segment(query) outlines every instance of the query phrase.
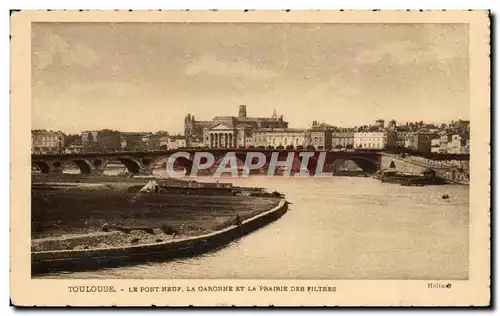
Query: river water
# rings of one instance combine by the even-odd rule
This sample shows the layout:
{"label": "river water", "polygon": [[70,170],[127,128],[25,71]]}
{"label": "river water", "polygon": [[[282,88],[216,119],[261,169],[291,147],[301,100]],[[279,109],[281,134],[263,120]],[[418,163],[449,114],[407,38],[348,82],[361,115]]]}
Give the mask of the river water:
{"label": "river water", "polygon": [[[371,178],[342,177],[320,178],[295,178],[252,176],[245,179],[221,178],[220,182],[232,182],[238,186],[258,186],[285,193],[287,200],[291,202],[290,210],[279,220],[214,252],[191,258],[172,261],[84,272],[52,274],[44,276],[50,278],[125,278],[225,279],[230,278],[253,279],[467,279],[469,266],[469,187],[459,185],[408,187],[383,183]],[[214,181],[214,178],[199,178],[198,181]],[[440,198],[445,192],[449,195],[449,199]]]}

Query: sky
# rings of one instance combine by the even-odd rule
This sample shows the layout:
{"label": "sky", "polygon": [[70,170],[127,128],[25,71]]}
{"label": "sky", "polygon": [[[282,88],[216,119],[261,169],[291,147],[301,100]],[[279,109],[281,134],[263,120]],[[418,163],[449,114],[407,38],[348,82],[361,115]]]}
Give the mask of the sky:
{"label": "sky", "polygon": [[469,93],[468,24],[381,24],[293,23],[258,24],[234,23],[32,23],[32,125],[34,129],[61,130],[68,133],[107,128],[123,131],[151,131],[166,130],[172,133],[183,133],[184,116],[190,112],[198,120],[211,120],[214,116],[237,115],[240,103],[247,105],[248,116],[268,117],[276,110],[294,128],[308,128],[314,120],[338,126],[351,126],[369,124],[380,118],[402,123],[408,121],[443,122],[460,119],[469,119]]}

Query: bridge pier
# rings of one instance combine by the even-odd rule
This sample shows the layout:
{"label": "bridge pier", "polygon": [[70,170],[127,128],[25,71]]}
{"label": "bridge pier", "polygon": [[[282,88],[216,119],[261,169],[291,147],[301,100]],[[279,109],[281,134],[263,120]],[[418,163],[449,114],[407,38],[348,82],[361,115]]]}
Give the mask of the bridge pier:
{"label": "bridge pier", "polygon": [[[107,165],[113,162],[124,166],[129,173],[135,175],[152,175],[154,167],[160,160],[166,159],[176,152],[187,152],[189,156],[177,157],[174,168],[185,168],[188,174],[191,172],[194,156],[198,150],[190,149],[170,150],[158,152],[127,152],[66,154],[58,155],[32,155],[32,163],[40,168],[42,173],[63,173],[64,166],[70,163],[75,164],[80,170],[82,174],[103,174]],[[286,150],[262,149],[210,149],[209,151],[214,155],[215,161],[219,161],[229,152],[234,152],[239,166],[244,163],[249,152],[258,152],[264,154],[266,161],[260,171],[255,170],[251,173],[267,173],[272,155],[278,151],[278,161],[283,161],[288,158],[288,154],[293,153],[294,157],[291,173],[301,171],[303,156],[309,156],[309,162],[307,168],[311,175],[315,173],[320,155],[325,155],[323,172],[329,172],[336,160],[351,160],[366,172],[374,172],[381,168],[380,153],[365,151],[329,151],[297,150]],[[301,156],[301,151],[314,153]]]}

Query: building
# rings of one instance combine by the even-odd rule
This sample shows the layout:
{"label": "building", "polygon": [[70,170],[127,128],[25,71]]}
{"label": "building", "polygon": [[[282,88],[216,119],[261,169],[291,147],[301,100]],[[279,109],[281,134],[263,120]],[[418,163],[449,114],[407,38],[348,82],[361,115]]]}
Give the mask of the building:
{"label": "building", "polygon": [[[146,151],[149,147],[148,142],[148,137],[153,134],[149,132],[120,132],[120,139],[121,149],[125,151]],[[159,137],[157,147],[159,148]]]}
{"label": "building", "polygon": [[250,139],[249,138],[248,146],[259,147],[265,147],[272,146],[273,148],[280,147],[287,148],[285,147],[292,146],[296,148],[299,146],[304,146],[305,140],[306,131],[303,129],[274,128],[262,128],[254,131]]}
{"label": "building", "polygon": [[377,121],[376,119],[376,123],[375,126],[381,129],[384,129],[385,125],[385,121],[382,119],[378,119]]}
{"label": "building", "polygon": [[169,149],[168,145],[171,137],[169,136],[163,136],[159,138],[160,149],[164,150]]}
{"label": "building", "polygon": [[439,137],[431,139],[431,153],[444,153],[441,147],[441,139],[442,138]]}
{"label": "building", "polygon": [[[248,140],[251,136],[252,127],[245,124],[238,124],[238,121],[232,117],[225,118],[217,116],[215,125],[204,129],[202,138],[204,147],[215,148],[231,148],[244,147],[248,142]],[[191,144],[192,140],[188,143]]]}
{"label": "building", "polygon": [[288,128],[288,122],[284,121],[282,116],[278,116],[275,110],[271,117],[247,117],[247,109],[245,105],[240,105],[238,116],[220,116],[214,117],[212,121],[197,121],[189,113],[185,120],[185,124],[186,146],[191,147],[194,145],[203,145],[203,147],[216,148],[239,148],[248,147],[251,141],[253,132],[258,129]]}
{"label": "building", "polygon": [[333,134],[331,129],[317,128],[311,128],[306,133],[306,146],[313,146],[317,150],[328,150],[332,148],[332,134]]}
{"label": "building", "polygon": [[439,153],[443,154],[447,153],[448,140],[450,139],[451,135],[449,135],[446,131],[442,131],[435,134],[437,135],[435,138],[431,139],[431,152],[434,153]]}
{"label": "building", "polygon": [[389,120],[388,127],[389,129],[394,130],[397,128],[396,122],[395,120],[391,120],[390,122]]}
{"label": "building", "polygon": [[194,116],[188,113],[184,120],[184,134],[188,143],[194,142],[199,143],[204,143],[203,133],[204,135],[204,129],[209,128],[214,125],[214,121],[197,121]]}
{"label": "building", "polygon": [[76,146],[80,146],[82,145],[81,136],[80,134],[69,134],[64,136],[64,147]]}
{"label": "building", "polygon": [[332,133],[332,148],[353,148],[354,146],[354,132],[335,132],[337,133]]}
{"label": "building", "polygon": [[121,145],[120,132],[116,131],[108,130],[101,130],[99,131],[88,131],[82,132],[82,145],[85,151],[90,152],[95,151],[93,152],[112,151],[117,151],[121,149]]}
{"label": "building", "polygon": [[190,142],[190,146],[188,147],[193,148],[203,148],[205,146],[203,140],[204,139],[195,139]]}
{"label": "building", "polygon": [[39,130],[32,130],[31,134],[32,138],[32,144],[31,149],[32,153],[40,154],[47,153],[55,153],[62,152],[65,145],[65,136],[62,132],[58,131],[57,132],[53,131]]}
{"label": "building", "polygon": [[395,135],[396,139],[396,147],[398,147],[402,148],[406,147],[406,143],[408,138],[408,132],[404,130],[397,130]]}
{"label": "building", "polygon": [[449,129],[450,133],[457,134],[463,139],[470,139],[470,121],[466,120],[457,120],[459,121],[454,121],[450,124]]}
{"label": "building", "polygon": [[185,148],[187,147],[186,138],[183,136],[178,135],[176,136],[172,136],[168,137],[168,139],[166,145],[168,149],[176,149]]}
{"label": "building", "polygon": [[164,136],[159,138],[159,148],[163,150],[186,148],[186,138],[183,136],[177,135],[173,135],[171,136]]}
{"label": "building", "polygon": [[149,151],[159,150],[160,148],[160,139],[159,135],[153,134],[148,134],[150,135],[145,135],[141,137],[141,141],[142,147],[144,150]]}
{"label": "building", "polygon": [[387,139],[386,148],[393,148],[398,147],[397,142],[398,144],[398,140],[397,131],[393,129],[386,129],[385,131],[387,135]]}
{"label": "building", "polygon": [[159,141],[160,149],[164,150],[169,149],[173,149],[186,148],[186,137],[179,135],[174,135],[170,136],[166,136],[160,137],[158,141]]}
{"label": "building", "polygon": [[84,147],[80,145],[69,145],[71,146],[66,146],[64,149],[64,153],[68,154],[72,154],[83,153],[84,151]]}
{"label": "building", "polygon": [[407,126],[398,126],[393,129],[394,145],[396,147],[402,148],[406,147],[407,142],[408,138],[408,131],[406,127]]}
{"label": "building", "polygon": [[460,135],[456,134],[452,135],[449,135],[447,144],[446,151],[449,154],[460,154],[467,153],[468,151],[467,145],[467,141],[464,141]]}
{"label": "building", "polygon": [[378,131],[374,132],[354,132],[354,148],[365,149],[383,149],[387,147],[388,143],[388,135],[387,131]]}
{"label": "building", "polygon": [[407,133],[407,140],[406,147],[412,150],[424,153],[428,153],[431,152],[431,141],[438,136],[436,133],[427,132],[423,131],[419,131],[417,132]]}
{"label": "building", "polygon": [[312,129],[329,129],[334,130],[338,129],[336,127],[326,123],[321,123],[317,121],[313,121],[312,124]]}
{"label": "building", "polygon": [[440,140],[440,150],[438,150],[442,153],[447,153],[447,148],[448,142],[452,134],[447,133],[446,131],[443,131],[439,133],[438,136]]}

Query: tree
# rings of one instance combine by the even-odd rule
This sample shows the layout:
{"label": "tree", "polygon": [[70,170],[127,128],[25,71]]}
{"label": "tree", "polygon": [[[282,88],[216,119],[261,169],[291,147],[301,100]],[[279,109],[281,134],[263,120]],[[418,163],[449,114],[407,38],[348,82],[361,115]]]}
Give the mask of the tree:
{"label": "tree", "polygon": [[161,137],[168,136],[169,136],[169,133],[167,131],[163,130],[160,130],[155,133],[155,134]]}

